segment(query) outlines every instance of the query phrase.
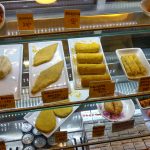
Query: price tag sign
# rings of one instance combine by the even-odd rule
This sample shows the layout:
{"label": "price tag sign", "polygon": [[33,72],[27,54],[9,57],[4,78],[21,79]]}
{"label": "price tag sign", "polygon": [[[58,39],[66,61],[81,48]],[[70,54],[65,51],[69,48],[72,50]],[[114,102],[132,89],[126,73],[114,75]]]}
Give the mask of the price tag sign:
{"label": "price tag sign", "polygon": [[14,95],[6,95],[4,96],[0,96],[0,109],[11,108],[15,108],[15,104]]}
{"label": "price tag sign", "polygon": [[34,30],[35,26],[34,28],[34,23],[33,14],[31,13],[28,13],[24,14],[17,14],[18,25],[18,29],[22,31],[30,30]]}
{"label": "price tag sign", "polygon": [[117,122],[112,124],[112,132],[116,132],[121,131],[135,127],[134,126],[134,120],[128,120],[130,121],[121,122]]}
{"label": "price tag sign", "polygon": [[66,99],[68,99],[68,93],[69,95],[68,90],[68,88],[63,88],[59,89],[55,89],[41,92],[43,93],[42,94],[43,102],[46,103],[54,102]]}
{"label": "price tag sign", "polygon": [[99,125],[101,126],[94,126],[92,132],[92,136],[95,137],[99,137],[104,136],[105,126],[103,125]]}
{"label": "price tag sign", "polygon": [[64,13],[64,27],[67,28],[80,28],[80,10],[65,10]]}
{"label": "price tag sign", "polygon": [[0,141],[0,150],[6,150],[6,146],[4,141]]}
{"label": "price tag sign", "polygon": [[150,91],[150,77],[143,77],[145,78],[141,78],[139,81],[139,86],[138,90],[139,92]]}
{"label": "price tag sign", "polygon": [[62,131],[60,132],[56,132],[55,135],[55,142],[58,143],[67,142],[67,131]]}
{"label": "price tag sign", "polygon": [[104,81],[100,82],[94,81],[92,82],[90,82],[89,91],[89,95],[91,98],[98,97],[112,96],[114,95],[115,87],[115,83],[111,81]]}

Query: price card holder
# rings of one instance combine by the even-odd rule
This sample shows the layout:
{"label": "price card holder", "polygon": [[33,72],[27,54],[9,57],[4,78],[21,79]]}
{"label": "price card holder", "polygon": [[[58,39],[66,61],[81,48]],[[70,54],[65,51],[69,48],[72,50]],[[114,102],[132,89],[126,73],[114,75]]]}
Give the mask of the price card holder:
{"label": "price card holder", "polygon": [[13,108],[15,108],[15,104],[14,95],[6,95],[4,96],[0,96],[0,109]]}
{"label": "price card holder", "polygon": [[0,150],[6,150],[6,146],[4,141],[0,141]]}
{"label": "price card holder", "polygon": [[60,143],[67,142],[67,131],[63,131],[59,132],[56,132],[55,135],[55,141],[56,143]]}
{"label": "price card holder", "polygon": [[35,29],[33,15],[32,13],[25,13],[23,14],[22,12],[21,14],[17,14],[18,25],[18,29],[21,31],[33,31]]}
{"label": "price card holder", "polygon": [[62,88],[60,89],[56,89],[45,91],[42,92],[42,94],[43,102],[46,103],[54,102],[66,99],[68,99],[68,93],[69,95],[68,88]]}
{"label": "price card holder", "polygon": [[150,91],[150,77],[143,77],[145,78],[141,78],[139,81],[139,86],[138,91],[141,92]]}
{"label": "price card holder", "polygon": [[124,122],[117,122],[112,124],[112,132],[116,132],[121,131],[135,127],[134,126],[134,118],[133,120],[129,120]]}
{"label": "price card holder", "polygon": [[67,28],[80,28],[80,10],[74,10],[76,9],[72,10],[65,10],[64,13],[64,27]]}
{"label": "price card holder", "polygon": [[111,81],[104,81],[100,82],[94,81],[92,82],[90,82],[89,90],[89,94],[90,98],[99,97],[112,96],[114,95],[115,87],[115,83]]}
{"label": "price card holder", "polygon": [[98,126],[94,126],[92,132],[92,136],[95,137],[99,137],[104,136],[105,126],[104,125],[100,125]]}

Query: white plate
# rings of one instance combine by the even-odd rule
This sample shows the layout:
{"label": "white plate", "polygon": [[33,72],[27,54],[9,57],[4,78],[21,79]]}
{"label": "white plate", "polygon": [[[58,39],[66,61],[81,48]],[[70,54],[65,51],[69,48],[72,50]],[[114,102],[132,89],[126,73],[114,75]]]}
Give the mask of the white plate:
{"label": "white plate", "polygon": [[103,50],[100,40],[100,38],[98,37],[86,37],[84,38],[80,38],[68,39],[69,49],[70,57],[71,61],[71,65],[73,69],[73,78],[75,89],[83,89],[82,85],[81,84],[81,79],[79,74],[77,70],[77,66],[76,53],[74,47],[75,47],[75,43],[77,42],[81,42],[88,43],[95,42],[99,44],[100,45],[100,49],[99,52],[103,54],[103,62],[106,66],[107,73],[110,74],[109,71],[106,61]]}
{"label": "white plate", "polygon": [[[150,76],[150,65],[147,60],[141,48],[126,48],[124,49],[120,49],[116,50],[116,54],[117,54],[119,61],[122,67],[124,72],[128,79],[135,80],[137,80],[143,77],[145,77]],[[128,75],[122,62],[121,57],[122,56],[126,54],[136,54],[139,59],[144,66],[147,70],[147,75],[132,77],[134,76],[128,76]]]}
{"label": "white plate", "polygon": [[144,13],[148,16],[150,16],[150,12],[148,11],[147,10],[148,6],[150,10],[150,4],[149,0],[142,0],[140,4],[140,6]]}
{"label": "white plate", "polygon": [[[44,90],[52,89],[57,88],[61,88],[68,87],[68,76],[66,68],[65,58],[64,56],[62,42],[60,41],[48,41],[44,42],[41,42],[29,43],[29,83],[30,97],[37,97],[41,96],[41,91],[35,94],[32,94],[31,91],[33,86],[36,79],[40,73],[42,71],[57,63],[62,60],[64,60],[64,68],[60,77],[59,80],[49,86],[45,89]],[[58,46],[53,58],[52,59],[52,60],[48,62],[35,67],[31,64],[33,64],[33,59],[35,55],[35,52],[33,51],[38,51],[40,49],[53,44],[57,43],[58,43]]]}
{"label": "white plate", "polygon": [[0,80],[0,95],[14,95],[14,97],[16,100],[21,99],[21,91],[22,75],[22,61],[23,49],[23,45],[19,44],[15,44],[13,45],[0,45],[0,55],[4,55],[8,57],[12,65],[12,69],[10,73],[2,80]]}
{"label": "white plate", "polygon": [[135,106],[132,100],[125,100],[121,101],[123,105],[123,109],[120,115],[121,116],[117,116],[113,115],[115,116],[110,115],[110,113],[106,112],[104,107],[104,103],[98,104],[97,105],[98,109],[102,116],[110,121],[115,122],[119,122],[126,121],[130,119],[131,119],[134,114],[135,110]]}

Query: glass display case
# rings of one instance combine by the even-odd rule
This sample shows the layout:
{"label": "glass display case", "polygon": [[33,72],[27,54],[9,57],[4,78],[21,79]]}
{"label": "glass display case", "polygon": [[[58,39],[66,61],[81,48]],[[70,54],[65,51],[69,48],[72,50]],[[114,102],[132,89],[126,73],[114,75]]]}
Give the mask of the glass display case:
{"label": "glass display case", "polygon": [[[1,62],[0,67],[0,108],[0,139],[5,142],[7,150],[38,149],[74,149],[78,150],[85,149],[93,150],[97,149],[102,150],[127,150],[131,149],[139,150],[148,149],[150,146],[150,119],[149,102],[150,92],[148,89],[150,72],[149,74],[150,46],[149,42],[150,34],[150,18],[140,9],[141,1],[137,0],[128,1],[114,0],[115,1],[105,0],[79,0],[75,1],[71,0],[59,0],[55,3],[46,5],[39,4],[32,0],[28,1],[10,1],[1,1],[5,8],[5,23],[0,32],[0,55],[8,56],[5,59],[0,57]],[[64,9],[79,9],[81,14],[80,21],[80,28],[64,28]],[[34,17],[34,23],[35,29],[31,31],[19,31],[16,14],[21,13],[32,13]],[[92,89],[92,83],[102,84],[108,91],[103,91],[103,95],[99,92],[100,96],[90,97],[90,93]],[[67,141],[61,142],[56,141],[56,133],[60,131],[67,131]],[[7,104],[10,108],[4,107],[6,100],[9,96],[13,96],[13,107]],[[110,87],[112,84],[114,89],[113,94],[109,95]],[[95,132],[99,132],[101,134],[94,137]],[[146,78],[147,84],[141,85]],[[96,126],[100,128],[94,132]],[[1,78],[3,73],[6,78]],[[99,85],[97,90],[101,90]],[[57,93],[59,89],[62,93]],[[61,66],[63,61],[63,68]],[[41,131],[40,133],[37,128]]]}

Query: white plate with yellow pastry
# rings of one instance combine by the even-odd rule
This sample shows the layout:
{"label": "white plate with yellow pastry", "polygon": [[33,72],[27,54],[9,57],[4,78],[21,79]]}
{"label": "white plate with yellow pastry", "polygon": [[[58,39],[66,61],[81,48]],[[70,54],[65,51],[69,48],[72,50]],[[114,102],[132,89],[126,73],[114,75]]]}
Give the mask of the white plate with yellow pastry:
{"label": "white plate with yellow pastry", "polygon": [[135,106],[132,100],[122,100],[124,101],[119,101],[107,102],[99,104],[97,104],[98,109],[103,117],[109,120],[109,121],[116,122],[126,121],[130,119],[131,119],[134,114],[135,110]]}
{"label": "white plate with yellow pastry", "polygon": [[133,80],[137,80],[143,77],[145,77],[150,76],[150,66],[141,48],[127,48],[123,49],[120,49],[116,50],[116,53],[117,55],[123,70],[128,79]]}

